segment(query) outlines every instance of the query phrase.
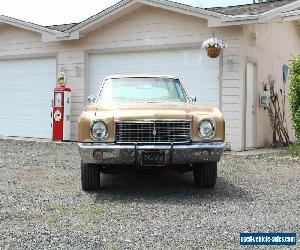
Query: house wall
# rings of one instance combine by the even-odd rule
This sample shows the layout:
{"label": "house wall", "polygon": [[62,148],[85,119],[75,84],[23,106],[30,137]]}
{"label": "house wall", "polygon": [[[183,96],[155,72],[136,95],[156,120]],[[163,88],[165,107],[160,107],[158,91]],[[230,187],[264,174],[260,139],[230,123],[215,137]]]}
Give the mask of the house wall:
{"label": "house wall", "polygon": [[[289,83],[285,85],[283,83],[283,72],[282,68],[284,64],[289,65],[292,55],[299,55],[300,51],[299,26],[294,22],[284,22],[277,18],[265,23],[249,25],[245,25],[243,30],[243,45],[245,49],[245,54],[248,59],[253,60],[257,63],[257,83],[255,87],[256,96],[255,103],[255,109],[257,132],[256,137],[257,147],[262,147],[272,143],[272,129],[267,110],[259,107],[259,95],[263,88],[264,83],[267,83],[270,74],[275,81],[275,89],[280,96],[280,91],[281,89],[286,98],[285,109],[287,121],[286,125],[289,131],[289,134],[292,140],[295,140],[291,126],[289,109],[287,95],[288,95]],[[250,33],[256,33],[257,38],[255,45]]]}
{"label": "house wall", "polygon": [[[214,35],[224,40],[228,45],[221,58],[220,63],[222,69],[220,73],[220,81],[222,82],[221,95],[222,110],[226,121],[227,141],[230,143],[233,150],[241,150],[242,144],[241,138],[242,128],[242,112],[241,108],[242,99],[241,95],[242,91],[242,79],[240,57],[242,31],[240,27],[207,28],[207,21],[202,19],[173,12],[153,7],[144,6],[131,13],[124,16],[109,24],[91,32],[78,40],[71,41],[53,42],[42,43],[41,38],[39,34],[6,25],[1,26],[0,31],[0,60],[4,58],[55,55],[58,63],[58,71],[62,70],[67,73],[69,85],[72,90],[71,125],[71,138],[76,141],[77,135],[77,120],[85,104],[85,92],[87,92],[86,86],[88,86],[88,59],[90,53],[104,53],[132,51],[156,49],[194,47],[200,46],[204,40]],[[74,71],[76,67],[80,67],[80,75]],[[233,59],[233,64],[228,64],[228,58]]]}

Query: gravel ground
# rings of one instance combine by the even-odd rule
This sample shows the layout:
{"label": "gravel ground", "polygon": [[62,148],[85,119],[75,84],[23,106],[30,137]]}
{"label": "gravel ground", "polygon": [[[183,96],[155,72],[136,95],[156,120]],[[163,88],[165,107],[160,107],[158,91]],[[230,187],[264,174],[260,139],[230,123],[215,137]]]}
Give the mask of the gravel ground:
{"label": "gravel ground", "polygon": [[[300,225],[300,161],[279,153],[261,156],[241,156],[225,155],[219,165],[218,181],[215,190],[196,189],[193,186],[193,179],[190,173],[182,175],[176,173],[138,172],[121,174],[116,176],[106,175],[102,177],[103,191],[95,193],[86,193],[80,190],[80,160],[75,143],[61,144],[0,140],[0,249],[239,249],[239,232],[297,232],[299,237]],[[293,249],[300,248],[300,243]]]}

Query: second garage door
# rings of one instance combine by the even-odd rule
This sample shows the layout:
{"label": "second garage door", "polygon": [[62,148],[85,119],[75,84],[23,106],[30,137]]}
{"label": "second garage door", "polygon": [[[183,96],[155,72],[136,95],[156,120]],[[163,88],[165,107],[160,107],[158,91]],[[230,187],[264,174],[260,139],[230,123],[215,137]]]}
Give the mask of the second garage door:
{"label": "second garage door", "polygon": [[189,93],[189,94],[197,96],[198,103],[205,105],[212,105],[219,108],[219,59],[209,59],[200,48],[192,48],[194,49],[167,50],[127,53],[122,53],[95,55],[90,55],[90,77],[89,94],[95,94],[99,85],[105,76],[115,74],[151,74],[172,75],[180,77],[184,83]]}
{"label": "second garage door", "polygon": [[0,61],[0,135],[9,136],[31,137],[42,138],[51,138],[51,104],[52,92],[56,82],[56,58],[44,58],[42,59],[12,60],[6,60]]}

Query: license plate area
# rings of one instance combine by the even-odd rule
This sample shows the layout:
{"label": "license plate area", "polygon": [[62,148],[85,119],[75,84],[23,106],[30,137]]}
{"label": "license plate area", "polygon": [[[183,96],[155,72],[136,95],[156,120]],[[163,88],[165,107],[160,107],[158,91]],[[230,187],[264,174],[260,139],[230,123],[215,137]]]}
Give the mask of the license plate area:
{"label": "license plate area", "polygon": [[166,155],[165,151],[142,151],[142,166],[166,166]]}

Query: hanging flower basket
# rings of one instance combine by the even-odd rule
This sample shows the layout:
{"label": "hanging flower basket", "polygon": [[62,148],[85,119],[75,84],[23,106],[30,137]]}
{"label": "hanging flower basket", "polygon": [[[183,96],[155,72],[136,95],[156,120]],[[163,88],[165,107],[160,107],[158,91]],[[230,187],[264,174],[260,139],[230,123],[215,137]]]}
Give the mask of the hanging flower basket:
{"label": "hanging flower basket", "polygon": [[207,55],[211,58],[217,58],[220,54],[221,50],[223,50],[227,46],[222,40],[215,38],[211,38],[205,41],[204,41],[201,48],[206,50],[207,51]]}
{"label": "hanging flower basket", "polygon": [[209,48],[205,49],[207,50],[207,55],[211,58],[217,58],[220,54],[221,50],[217,48]]}

